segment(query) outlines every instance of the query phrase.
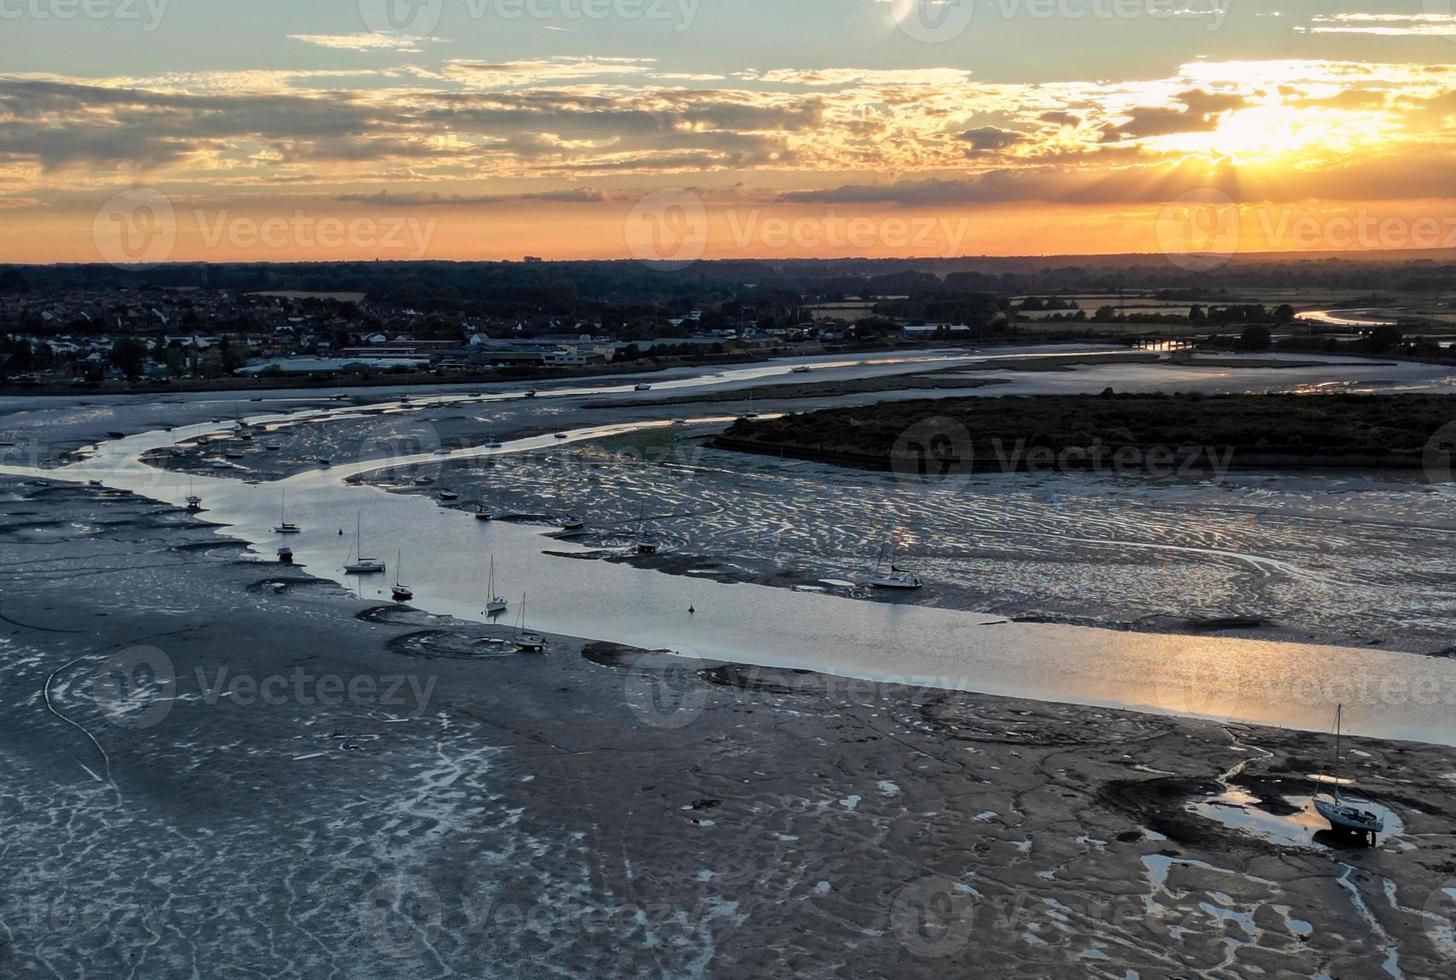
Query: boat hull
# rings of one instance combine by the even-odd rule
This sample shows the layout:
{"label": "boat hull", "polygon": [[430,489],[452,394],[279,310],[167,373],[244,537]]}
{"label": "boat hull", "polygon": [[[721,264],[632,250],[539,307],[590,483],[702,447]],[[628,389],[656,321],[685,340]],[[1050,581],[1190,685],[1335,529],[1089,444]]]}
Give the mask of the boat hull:
{"label": "boat hull", "polygon": [[1378,815],[1348,804],[1330,800],[1316,799],[1314,803],[1317,811],[1337,830],[1363,834],[1373,834],[1383,832],[1384,822]]}

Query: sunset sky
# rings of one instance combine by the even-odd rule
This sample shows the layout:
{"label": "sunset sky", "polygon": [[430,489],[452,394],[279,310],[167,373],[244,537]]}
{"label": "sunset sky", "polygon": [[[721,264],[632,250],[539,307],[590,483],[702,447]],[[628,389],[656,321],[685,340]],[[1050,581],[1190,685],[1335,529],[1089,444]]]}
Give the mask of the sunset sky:
{"label": "sunset sky", "polygon": [[0,261],[399,258],[559,258],[1016,254],[1448,247],[1456,245],[1456,7],[1444,0],[816,0],[0,0]]}

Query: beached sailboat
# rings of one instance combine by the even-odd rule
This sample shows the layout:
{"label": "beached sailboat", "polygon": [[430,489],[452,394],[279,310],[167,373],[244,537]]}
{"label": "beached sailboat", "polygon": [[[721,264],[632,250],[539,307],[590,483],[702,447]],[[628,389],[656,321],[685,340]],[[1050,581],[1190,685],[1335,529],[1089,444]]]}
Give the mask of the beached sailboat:
{"label": "beached sailboat", "polygon": [[655,538],[647,534],[645,524],[645,503],[639,510],[638,531],[635,550],[640,555],[653,555],[658,551],[659,545]]}
{"label": "beached sailboat", "polygon": [[506,611],[509,601],[497,594],[494,582],[494,560],[492,555],[490,560],[488,576],[487,595],[487,603],[484,612],[489,615],[496,615]]}
{"label": "beached sailboat", "polygon": [[193,492],[192,478],[189,474],[189,480],[188,493],[185,499],[186,503],[186,509],[190,512],[196,512],[202,510],[202,498]]}
{"label": "beached sailboat", "polygon": [[400,582],[399,578],[399,574],[402,567],[402,551],[397,553],[396,572],[396,581],[392,588],[392,597],[397,602],[406,602],[412,600],[414,595],[412,590]]}
{"label": "beached sailboat", "polygon": [[346,564],[344,570],[350,574],[378,574],[386,571],[385,563],[377,559],[363,556],[362,543],[361,518],[356,515],[356,542],[352,553],[355,557],[354,561]]}
{"label": "beached sailboat", "polygon": [[1371,843],[1375,843],[1376,834],[1384,831],[1384,819],[1370,808],[1370,804],[1364,801],[1348,798],[1341,791],[1345,782],[1341,777],[1342,704],[1337,707],[1335,729],[1335,763],[1331,789],[1327,796],[1316,794],[1313,801],[1316,809],[1331,825],[1333,829],[1363,836],[1368,835]]}
{"label": "beached sailboat", "polygon": [[889,571],[880,571],[886,558],[883,546],[873,576],[868,580],[871,587],[894,590],[916,590],[922,588],[924,583],[919,576],[900,568],[895,564],[893,539],[889,551]]}
{"label": "beached sailboat", "polygon": [[543,652],[547,642],[544,637],[537,633],[527,630],[526,625],[526,598],[523,592],[515,642],[519,650],[527,652]]}
{"label": "beached sailboat", "polygon": [[286,491],[284,491],[280,498],[280,524],[274,528],[276,533],[285,534],[295,534],[300,533],[301,529],[299,526],[285,519]]}

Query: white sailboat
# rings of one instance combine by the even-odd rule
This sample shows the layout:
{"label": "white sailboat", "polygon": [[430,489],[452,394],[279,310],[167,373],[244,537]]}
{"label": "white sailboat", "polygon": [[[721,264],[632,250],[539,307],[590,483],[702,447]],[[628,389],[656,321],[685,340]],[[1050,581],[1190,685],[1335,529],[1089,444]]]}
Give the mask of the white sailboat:
{"label": "white sailboat", "polygon": [[1384,831],[1384,818],[1371,809],[1368,802],[1346,798],[1341,788],[1345,781],[1340,776],[1341,762],[1342,708],[1342,704],[1337,707],[1335,731],[1335,765],[1331,790],[1327,796],[1315,795],[1313,802],[1317,811],[1330,823],[1333,829],[1369,836],[1371,843],[1375,843],[1375,835]]}
{"label": "white sailboat", "polygon": [[880,571],[885,558],[883,547],[874,575],[868,580],[871,587],[894,590],[916,590],[922,588],[924,583],[919,576],[900,568],[895,564],[893,538],[889,558],[890,563],[888,572]]}
{"label": "white sailboat", "polygon": [[300,533],[301,529],[299,526],[285,519],[286,491],[283,491],[280,500],[280,524],[274,528],[276,533],[285,534],[295,534]]}
{"label": "white sailboat", "polygon": [[392,588],[392,597],[397,602],[406,602],[413,599],[413,593],[411,589],[400,582],[399,578],[402,567],[402,550],[397,553],[396,574],[396,581]]}
{"label": "white sailboat", "polygon": [[350,574],[373,574],[384,573],[386,569],[385,563],[377,559],[363,556],[362,549],[361,518],[356,515],[356,541],[353,552],[355,560],[345,565],[344,571]]}
{"label": "white sailboat", "polygon": [[497,615],[505,611],[508,606],[508,601],[496,593],[494,581],[494,560],[492,556],[490,560],[487,591],[487,603],[484,612],[489,615]]}
{"label": "white sailboat", "polygon": [[544,637],[539,634],[526,629],[526,598],[523,592],[515,642],[519,650],[527,652],[543,652],[547,642]]}
{"label": "white sailboat", "polygon": [[199,512],[202,508],[202,498],[193,492],[192,478],[189,474],[189,481],[188,494],[185,498],[187,507],[185,508],[190,512]]}

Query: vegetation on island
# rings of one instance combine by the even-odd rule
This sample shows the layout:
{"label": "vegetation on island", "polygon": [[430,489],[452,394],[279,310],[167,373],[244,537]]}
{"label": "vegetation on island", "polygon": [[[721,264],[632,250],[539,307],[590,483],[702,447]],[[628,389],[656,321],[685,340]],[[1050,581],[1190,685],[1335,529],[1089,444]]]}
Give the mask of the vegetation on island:
{"label": "vegetation on island", "polygon": [[1113,465],[1119,450],[1130,460],[1171,453],[1173,458],[1215,458],[1233,466],[1373,466],[1416,467],[1456,450],[1456,400],[1446,395],[1410,394],[1261,395],[1120,394],[1108,389],[1098,395],[1011,396],[902,401],[735,421],[718,442],[727,448],[832,461],[875,468],[923,467],[927,458],[942,468],[961,466],[1007,470]]}

